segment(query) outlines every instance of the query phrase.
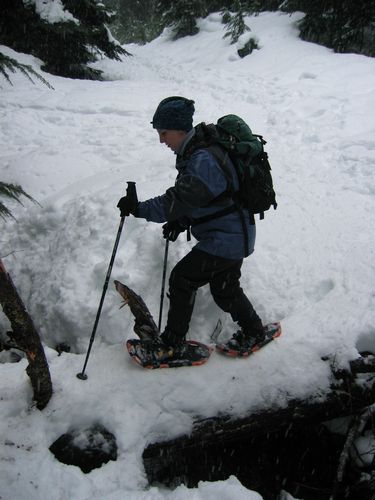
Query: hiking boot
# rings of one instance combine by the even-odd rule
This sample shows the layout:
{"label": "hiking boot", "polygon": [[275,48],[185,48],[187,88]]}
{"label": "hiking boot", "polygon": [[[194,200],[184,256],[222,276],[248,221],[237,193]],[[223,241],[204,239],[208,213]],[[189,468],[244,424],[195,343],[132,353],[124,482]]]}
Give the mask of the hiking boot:
{"label": "hiking boot", "polygon": [[196,345],[190,342],[182,341],[175,345],[167,345],[159,339],[156,341],[143,341],[142,343],[143,357],[145,357],[149,360],[151,364],[162,363],[167,363],[172,360],[189,360],[193,361],[201,357],[199,350]]}
{"label": "hiking boot", "polygon": [[164,344],[160,338],[149,340],[145,340],[141,342],[141,348],[143,352],[143,355],[147,357],[151,362],[162,361],[167,360],[173,357],[173,348]]}
{"label": "hiking boot", "polygon": [[240,330],[234,333],[232,337],[226,344],[229,348],[238,351],[247,351],[252,349],[258,344],[265,340],[265,336],[264,332],[263,327],[255,329],[250,333]]}
{"label": "hiking boot", "polygon": [[165,329],[163,333],[160,336],[160,338],[165,345],[174,348],[180,345],[185,343],[185,338],[183,337],[178,336],[167,329]]}
{"label": "hiking boot", "polygon": [[270,342],[281,335],[281,328],[280,323],[276,322],[277,323],[270,323],[261,328],[258,326],[257,328],[250,331],[246,331],[240,330],[233,334],[232,338],[225,342],[217,344],[216,349],[223,354],[234,357],[246,357],[262,348]]}
{"label": "hiking boot", "polygon": [[168,330],[166,330],[158,337],[154,337],[151,339],[142,341],[142,347],[147,357],[154,362],[164,362],[173,359],[183,359],[188,353],[188,344],[186,343],[184,338],[178,337],[173,334]]}

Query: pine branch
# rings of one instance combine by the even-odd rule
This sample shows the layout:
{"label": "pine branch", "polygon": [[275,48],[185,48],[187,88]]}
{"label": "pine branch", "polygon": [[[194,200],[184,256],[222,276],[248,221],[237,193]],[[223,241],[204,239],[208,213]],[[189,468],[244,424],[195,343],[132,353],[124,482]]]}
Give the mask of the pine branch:
{"label": "pine branch", "polygon": [[[0,196],[13,200],[19,203],[23,206],[23,204],[20,198],[22,195],[34,203],[39,204],[34,198],[24,191],[20,185],[5,183],[0,181]],[[0,218],[6,219],[7,217],[14,218],[10,210],[0,201]]]}
{"label": "pine branch", "polygon": [[248,31],[251,31],[244,21],[244,14],[243,7],[240,1],[238,0],[234,3],[235,14],[233,15],[227,10],[223,12],[223,16],[222,19],[225,25],[226,32],[223,36],[224,40],[227,37],[231,37],[231,44],[236,43],[241,35]]}
{"label": "pine branch", "polygon": [[0,183],[0,196],[2,196],[13,199],[21,204],[20,197],[23,196],[33,201],[35,201],[31,196],[26,193],[20,185],[12,184],[1,182]]}
{"label": "pine branch", "polygon": [[0,52],[0,71],[9,83],[13,85],[9,76],[8,71],[15,73],[17,68],[27,78],[34,84],[35,84],[34,80],[31,78],[30,73],[41,82],[46,85],[49,89],[54,90],[51,84],[46,80],[37,72],[29,65],[24,64],[20,63],[16,60],[7,56]]}
{"label": "pine branch", "polygon": [[0,54],[0,71],[6,79],[10,85],[14,86],[13,85],[7,72],[6,69],[12,71],[10,72],[15,73],[15,69],[14,65],[10,63],[10,60],[6,60],[9,58],[5,58],[5,57],[1,52]]}
{"label": "pine branch", "polygon": [[8,217],[15,219],[10,210],[1,202],[0,203],[0,217],[5,220]]}

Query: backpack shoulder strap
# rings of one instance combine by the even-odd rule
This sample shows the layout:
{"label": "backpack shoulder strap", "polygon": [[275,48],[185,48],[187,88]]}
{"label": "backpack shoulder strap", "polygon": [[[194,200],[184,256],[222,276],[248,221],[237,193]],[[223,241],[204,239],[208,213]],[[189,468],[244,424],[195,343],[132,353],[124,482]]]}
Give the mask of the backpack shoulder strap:
{"label": "backpack shoulder strap", "polygon": [[235,191],[234,187],[233,174],[229,164],[230,158],[228,153],[224,147],[220,145],[219,138],[215,124],[206,124],[202,122],[195,127],[195,134],[187,146],[182,156],[183,160],[190,158],[195,151],[199,149],[205,149],[211,153],[221,168],[225,176],[228,183],[228,188],[225,195],[228,196],[228,192],[232,197]]}
{"label": "backpack shoulder strap", "polygon": [[187,159],[198,149],[207,149],[212,142],[211,136],[215,133],[213,131],[214,125],[207,125],[203,122],[194,127],[195,133],[187,145],[183,154],[182,157],[183,160]]}
{"label": "backpack shoulder strap", "polygon": [[234,185],[232,170],[229,163],[230,159],[228,152],[222,147],[218,143],[214,143],[206,148],[214,157],[221,168],[225,176],[228,183],[228,191],[232,196],[235,192]]}

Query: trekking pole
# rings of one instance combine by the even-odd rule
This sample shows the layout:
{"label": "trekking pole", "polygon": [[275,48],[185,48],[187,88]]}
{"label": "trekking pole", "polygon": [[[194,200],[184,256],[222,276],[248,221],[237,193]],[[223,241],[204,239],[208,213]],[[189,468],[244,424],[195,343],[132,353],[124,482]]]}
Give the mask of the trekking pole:
{"label": "trekking pole", "polygon": [[[83,380],[87,380],[88,376],[84,373],[87,365],[91,350],[94,340],[100,316],[110,277],[122,231],[125,219],[125,216],[122,216],[120,222],[112,254],[107,272],[99,305],[92,333],[91,335],[88,349],[82,372],[77,374],[77,378]],[[134,197],[136,200],[136,189],[135,182],[127,182],[128,185],[126,191],[126,195],[129,197]]]}
{"label": "trekking pole", "polygon": [[162,280],[161,294],[160,303],[159,315],[158,328],[160,334],[161,327],[162,315],[164,296],[165,286],[165,282],[167,266],[168,252],[169,243],[169,239],[167,237],[166,241],[164,257],[163,271]]}

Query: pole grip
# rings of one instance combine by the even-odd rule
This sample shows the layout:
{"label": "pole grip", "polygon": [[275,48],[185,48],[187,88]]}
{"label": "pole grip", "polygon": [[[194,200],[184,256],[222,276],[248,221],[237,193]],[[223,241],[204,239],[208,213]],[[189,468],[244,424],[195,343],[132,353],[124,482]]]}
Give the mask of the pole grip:
{"label": "pole grip", "polygon": [[137,193],[136,188],[136,183],[132,181],[127,181],[126,196],[131,200],[135,203],[134,204],[138,203]]}

